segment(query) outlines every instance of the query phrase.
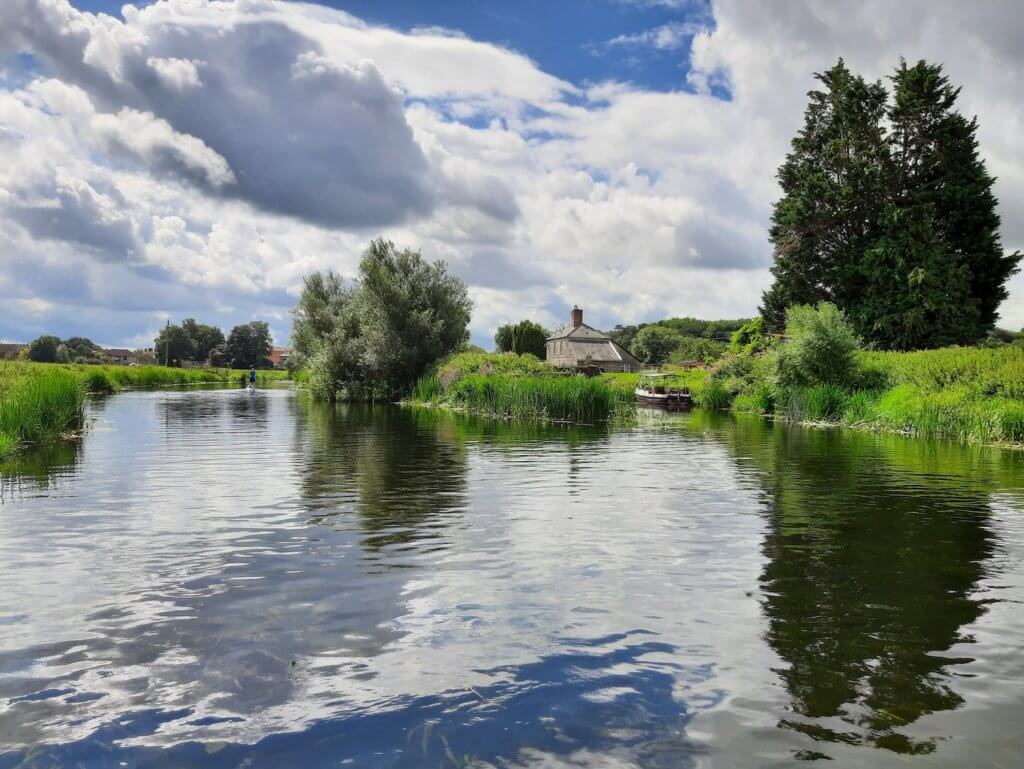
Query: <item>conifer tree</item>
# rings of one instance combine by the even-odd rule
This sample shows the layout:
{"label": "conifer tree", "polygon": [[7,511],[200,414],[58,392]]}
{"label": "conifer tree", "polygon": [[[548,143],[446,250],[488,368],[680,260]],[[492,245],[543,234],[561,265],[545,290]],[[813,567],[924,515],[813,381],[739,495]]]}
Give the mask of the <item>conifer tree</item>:
{"label": "conifer tree", "polygon": [[1007,295],[1005,283],[1016,270],[1021,254],[1003,254],[992,179],[978,153],[977,123],[955,111],[959,90],[950,85],[940,66],[922,61],[911,67],[902,61],[893,76],[892,102],[880,82],[871,85],[849,71],[842,60],[818,77],[823,89],[811,92],[804,125],[778,174],[784,195],[775,205],[771,238],[775,250],[774,285],[763,297],[762,315],[772,329],[782,328],[786,306],[831,301],[845,311],[861,337],[880,347],[906,349],[975,342],[994,327],[999,304]]}

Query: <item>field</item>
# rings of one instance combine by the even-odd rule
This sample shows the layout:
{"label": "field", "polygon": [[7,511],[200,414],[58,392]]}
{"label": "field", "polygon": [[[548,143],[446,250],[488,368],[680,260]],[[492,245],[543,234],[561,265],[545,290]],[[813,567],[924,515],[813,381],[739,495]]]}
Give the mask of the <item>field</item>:
{"label": "field", "polygon": [[[125,367],[121,366],[35,363],[16,361],[0,361],[0,457],[21,448],[53,442],[81,428],[84,400],[87,393],[112,393],[124,390],[207,383],[246,382],[248,372],[225,369],[181,369],[152,366]],[[287,377],[287,371],[259,371],[258,380],[262,383]]]}

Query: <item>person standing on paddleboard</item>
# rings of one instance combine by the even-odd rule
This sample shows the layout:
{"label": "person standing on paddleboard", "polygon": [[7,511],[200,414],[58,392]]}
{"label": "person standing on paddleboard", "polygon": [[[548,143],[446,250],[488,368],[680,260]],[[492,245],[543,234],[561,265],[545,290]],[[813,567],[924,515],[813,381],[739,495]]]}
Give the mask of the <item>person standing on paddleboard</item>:
{"label": "person standing on paddleboard", "polygon": [[256,371],[254,366],[251,366],[249,373],[249,380],[250,386],[255,386],[256,380]]}

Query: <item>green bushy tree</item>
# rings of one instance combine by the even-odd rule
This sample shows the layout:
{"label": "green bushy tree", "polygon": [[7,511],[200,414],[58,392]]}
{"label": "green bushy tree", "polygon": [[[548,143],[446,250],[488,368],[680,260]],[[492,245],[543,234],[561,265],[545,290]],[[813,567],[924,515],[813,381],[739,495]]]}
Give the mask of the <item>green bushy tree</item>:
{"label": "green bushy tree", "polygon": [[230,365],[234,368],[248,368],[252,366],[259,368],[265,368],[270,366],[269,356],[272,344],[268,323],[264,321],[252,321],[248,323],[237,325],[232,328],[225,343],[230,360]]}
{"label": "green bushy tree", "polygon": [[226,341],[223,332],[215,326],[199,323],[194,318],[187,318],[180,324],[191,343],[191,359],[200,362],[209,360],[212,350]]}
{"label": "green bushy tree", "polygon": [[816,306],[796,305],[787,310],[786,342],[778,348],[775,361],[777,383],[783,389],[821,385],[851,386],[856,376],[856,351],[860,345],[860,340],[840,309],[830,303],[820,303]]}
{"label": "green bushy tree", "polygon": [[379,238],[371,242],[360,261],[358,280],[346,285],[336,273],[320,273],[309,276],[293,314],[293,343],[297,357],[309,373],[312,393],[331,402],[341,393],[350,398],[367,397],[394,398],[405,394],[427,367],[467,343],[471,304],[464,281],[448,274],[445,262],[426,262],[418,251],[397,249],[392,242]]}
{"label": "green bushy tree", "polygon": [[638,360],[648,364],[657,365],[665,362],[676,348],[683,342],[683,337],[677,330],[660,325],[648,325],[641,329],[634,338],[630,351]]}
{"label": "green bushy tree", "polygon": [[501,325],[497,330],[494,338],[497,352],[510,352],[518,354],[529,353],[542,360],[546,358],[546,342],[549,332],[541,325],[527,319],[518,323]]}
{"label": "green bushy tree", "polygon": [[38,337],[29,344],[28,349],[28,356],[30,360],[38,362],[56,362],[58,354],[58,347],[61,346],[61,341],[58,337],[50,335],[43,335]]}

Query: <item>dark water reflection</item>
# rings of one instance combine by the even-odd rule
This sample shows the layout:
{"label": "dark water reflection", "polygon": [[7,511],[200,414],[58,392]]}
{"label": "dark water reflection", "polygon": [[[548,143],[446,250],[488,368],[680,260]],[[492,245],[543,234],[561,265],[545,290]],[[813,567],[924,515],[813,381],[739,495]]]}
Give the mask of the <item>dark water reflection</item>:
{"label": "dark water reflection", "polygon": [[321,408],[284,390],[223,390],[124,394],[92,405],[95,422],[85,440],[0,467],[0,767],[779,766],[831,757],[837,766],[1016,766],[1024,747],[1017,725],[1024,714],[1023,458],[1017,453],[851,433],[785,429],[760,421],[692,415],[630,429],[548,428],[387,407]]}

